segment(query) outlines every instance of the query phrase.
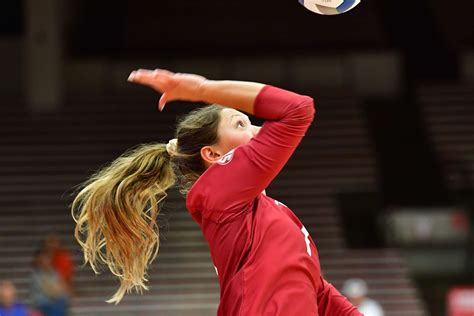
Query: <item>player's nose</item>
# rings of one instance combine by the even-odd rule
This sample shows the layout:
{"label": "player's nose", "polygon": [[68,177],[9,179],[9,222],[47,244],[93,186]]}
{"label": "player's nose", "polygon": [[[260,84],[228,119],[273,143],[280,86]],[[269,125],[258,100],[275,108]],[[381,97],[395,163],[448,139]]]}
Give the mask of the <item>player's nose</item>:
{"label": "player's nose", "polygon": [[259,126],[252,125],[252,133],[254,138],[258,133],[260,131],[261,127]]}

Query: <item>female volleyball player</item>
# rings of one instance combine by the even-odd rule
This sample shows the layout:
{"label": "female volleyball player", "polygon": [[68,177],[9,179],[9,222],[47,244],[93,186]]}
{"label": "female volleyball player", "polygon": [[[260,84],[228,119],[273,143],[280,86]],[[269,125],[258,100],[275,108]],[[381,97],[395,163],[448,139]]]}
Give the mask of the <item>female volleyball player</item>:
{"label": "female volleyball player", "polygon": [[[296,316],[361,315],[341,294],[321,277],[317,248],[307,231],[290,209],[283,204],[265,195],[264,190],[283,167],[301,140],[313,119],[314,107],[312,98],[258,83],[231,81],[212,81],[198,75],[174,73],[164,70],[139,70],[131,73],[129,81],[149,86],[162,94],[159,103],[160,110],[172,100],[199,101],[218,104],[194,110],[177,126],[176,137],[167,144],[153,144],[143,145],[123,155],[92,177],[77,196],[73,204],[77,223],[76,237],[83,248],[86,260],[95,270],[97,263],[105,262],[113,273],[121,279],[121,287],[110,301],[119,302],[127,290],[145,288],[147,264],[156,256],[159,244],[158,228],[155,222],[158,212],[158,204],[166,195],[166,190],[178,182],[186,197],[186,205],[191,215],[200,226],[208,242],[220,284],[220,301],[218,315],[229,316],[237,315],[248,316],[267,315]],[[267,120],[261,129],[251,124],[247,116],[242,111]]]}

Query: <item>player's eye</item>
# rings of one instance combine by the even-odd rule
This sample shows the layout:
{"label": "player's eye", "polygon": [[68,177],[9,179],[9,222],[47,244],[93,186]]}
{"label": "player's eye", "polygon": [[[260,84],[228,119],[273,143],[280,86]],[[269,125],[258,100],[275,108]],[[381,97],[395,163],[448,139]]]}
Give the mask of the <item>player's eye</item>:
{"label": "player's eye", "polygon": [[246,126],[246,123],[242,120],[238,120],[236,123],[236,127],[241,128]]}

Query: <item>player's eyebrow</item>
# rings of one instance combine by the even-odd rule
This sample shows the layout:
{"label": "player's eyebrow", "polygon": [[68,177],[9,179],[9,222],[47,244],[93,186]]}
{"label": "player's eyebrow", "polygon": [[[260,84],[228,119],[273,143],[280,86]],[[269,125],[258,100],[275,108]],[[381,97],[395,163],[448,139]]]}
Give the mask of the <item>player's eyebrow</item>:
{"label": "player's eyebrow", "polygon": [[232,121],[235,116],[241,117],[240,118],[244,117],[248,122],[249,120],[248,116],[245,115],[241,113],[237,113],[232,115],[229,117],[229,122],[233,122]]}

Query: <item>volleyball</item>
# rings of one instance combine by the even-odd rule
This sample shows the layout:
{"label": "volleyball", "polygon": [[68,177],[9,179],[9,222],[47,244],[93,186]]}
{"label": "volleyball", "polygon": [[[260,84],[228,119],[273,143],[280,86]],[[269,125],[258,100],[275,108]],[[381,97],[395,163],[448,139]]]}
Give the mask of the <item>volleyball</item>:
{"label": "volleyball", "polygon": [[318,14],[325,15],[336,15],[341,14],[347,12],[352,9],[360,3],[360,0],[299,0],[300,4],[301,4],[306,8],[311,11]]}

